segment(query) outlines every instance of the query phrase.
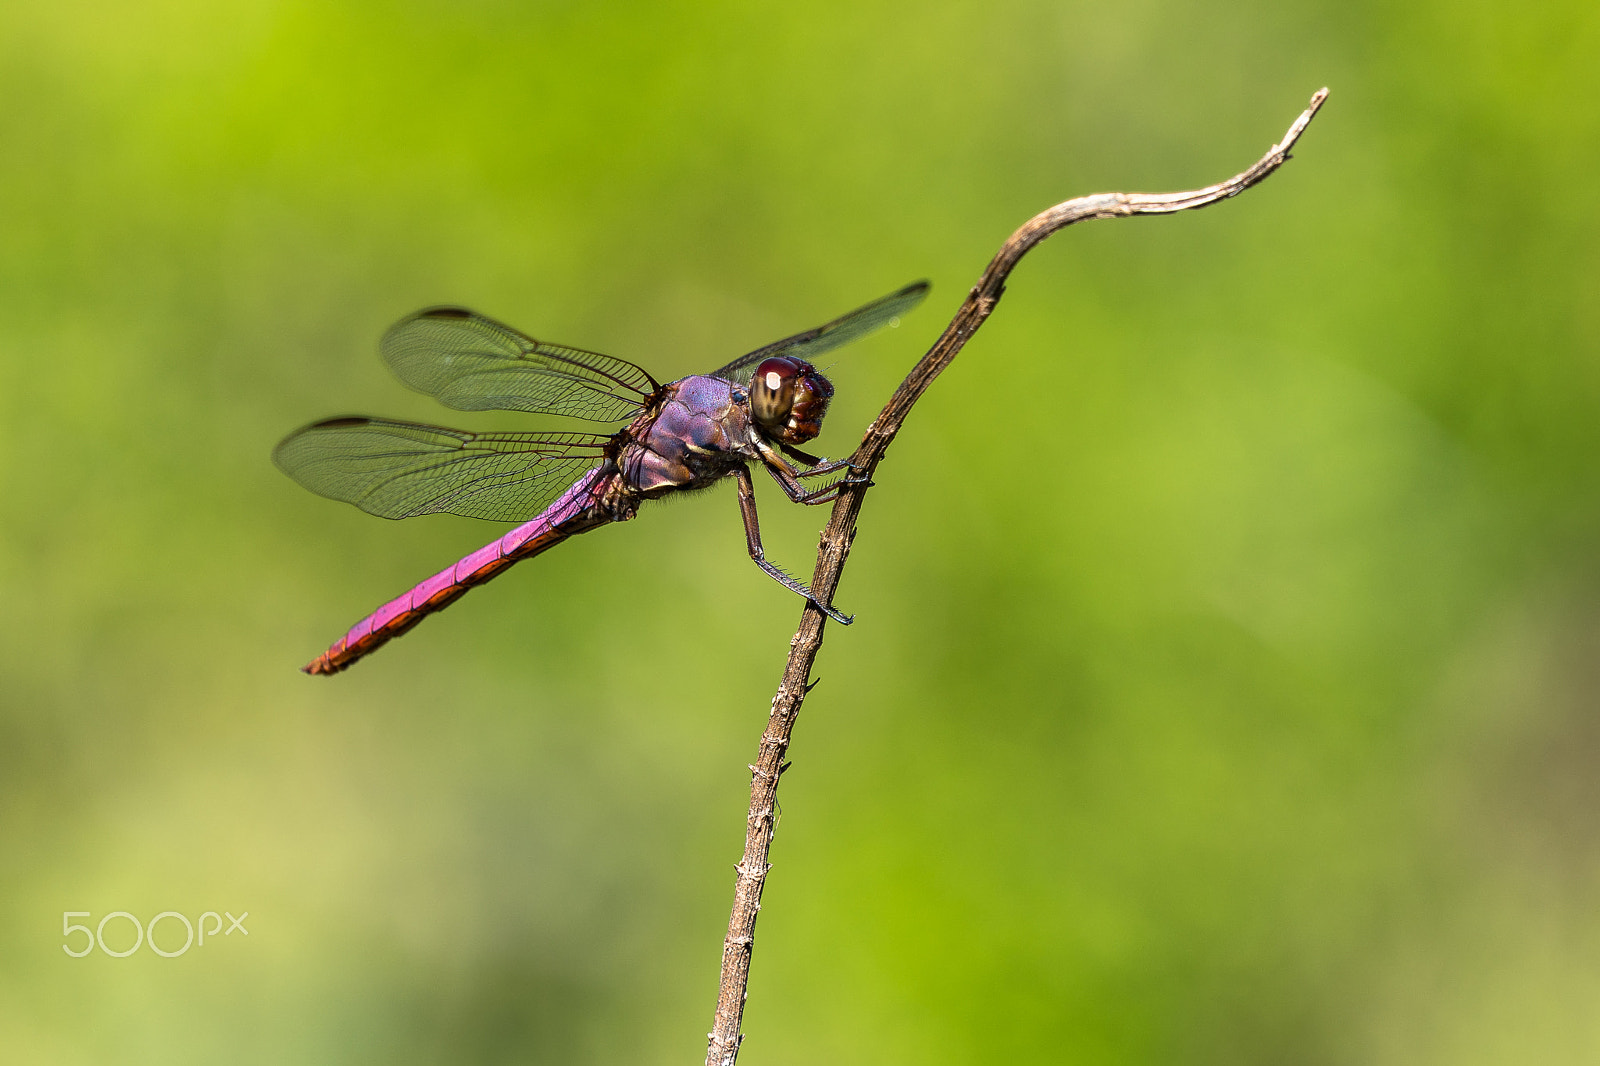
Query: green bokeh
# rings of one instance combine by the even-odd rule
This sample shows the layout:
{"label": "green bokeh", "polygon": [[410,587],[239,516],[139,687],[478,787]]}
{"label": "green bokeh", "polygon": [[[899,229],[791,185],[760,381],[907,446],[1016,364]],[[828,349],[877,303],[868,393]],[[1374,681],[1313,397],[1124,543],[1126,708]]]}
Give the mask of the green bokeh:
{"label": "green bokeh", "polygon": [[[0,11],[0,1061],[23,1064],[685,1063],[703,1056],[753,754],[800,606],[746,560],[731,487],[663,507],[514,570],[344,676],[322,681],[294,670],[364,612],[488,539],[501,527],[446,517],[388,524],[302,492],[266,459],[284,431],[346,412],[528,429],[525,416],[448,414],[387,378],[373,348],[385,325],[420,305],[460,301],[550,338],[640,360],[662,377],[694,372],[926,275],[935,293],[903,326],[839,352],[824,452],[844,452],[1013,227],[1045,205],[1090,191],[1189,189],[1247,166],[1324,83],[1334,95],[1286,169],[1246,197],[1195,215],[1081,226],[1031,254],[994,318],[915,411],[879,476],[838,600],[859,622],[831,632],[798,730],[755,957],[743,1061],[758,1063],[1522,1064],[1600,1062],[1600,104],[1600,15],[1592,2],[1352,4],[560,4],[13,0]],[[58,923],[66,912],[249,911],[248,928],[177,957],[65,957]],[[770,552],[804,572],[823,516],[760,484]]]}

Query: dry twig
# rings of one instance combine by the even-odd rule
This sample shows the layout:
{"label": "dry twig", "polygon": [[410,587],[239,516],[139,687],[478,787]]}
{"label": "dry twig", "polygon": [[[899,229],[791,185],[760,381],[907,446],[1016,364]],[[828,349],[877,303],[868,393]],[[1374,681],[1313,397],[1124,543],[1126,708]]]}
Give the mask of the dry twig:
{"label": "dry twig", "polygon": [[[851,460],[857,474],[839,495],[823,534],[811,587],[822,602],[831,602],[856,533],[856,523],[874,472],[914,404],[994,310],[1011,270],[1032,247],[1063,227],[1086,219],[1172,213],[1203,207],[1230,198],[1262,181],[1287,160],[1291,149],[1327,97],[1327,89],[1319,90],[1282,140],[1249,169],[1224,182],[1195,191],[1166,194],[1107,193],[1076,198],[1047,209],[1025,223],[1002,246],[940,338],[903,381],[869,429]],[[825,615],[808,603],[791,644],[791,651],[753,767],[745,849],[736,880],[735,897],[724,947],[717,1008],[706,1060],[707,1066],[734,1066],[742,1039],[741,1024],[753,944],[754,929],[769,862],[777,789],[798,711],[809,688],[807,681],[824,633]]]}

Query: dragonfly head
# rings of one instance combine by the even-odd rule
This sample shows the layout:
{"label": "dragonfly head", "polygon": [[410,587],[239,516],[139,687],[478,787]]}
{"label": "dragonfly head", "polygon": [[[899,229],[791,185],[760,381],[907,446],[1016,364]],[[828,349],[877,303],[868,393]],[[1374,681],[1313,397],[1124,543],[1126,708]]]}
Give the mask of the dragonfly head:
{"label": "dragonfly head", "polygon": [[830,382],[810,364],[789,357],[774,357],[763,361],[756,369],[749,388],[751,414],[758,426],[767,436],[790,445],[804,444],[817,436],[834,390]]}

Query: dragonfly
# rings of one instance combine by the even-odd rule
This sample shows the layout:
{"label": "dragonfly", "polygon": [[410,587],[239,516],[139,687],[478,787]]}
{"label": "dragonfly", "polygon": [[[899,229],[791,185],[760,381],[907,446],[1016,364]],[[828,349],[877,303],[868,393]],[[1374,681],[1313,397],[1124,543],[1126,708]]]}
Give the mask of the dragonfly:
{"label": "dragonfly", "polygon": [[850,465],[800,450],[819,433],[835,388],[809,360],[896,321],[924,298],[930,284],[920,280],[825,324],[748,352],[711,372],[661,384],[647,370],[617,357],[541,341],[479,313],[451,305],[424,309],[397,322],[381,338],[380,357],[403,383],[458,411],[503,410],[625,424],[615,432],[473,432],[362,415],[315,422],[288,435],[272,452],[275,465],[310,491],[391,520],[438,513],[522,524],[379,607],[301,669],[314,676],[338,673],[517,562],[540,554],[574,535],[633,518],[646,500],[704,489],[730,476],[735,482],[750,557],[763,572],[843,625],[852,620],[767,559],[762,545],[750,465],[762,465],[792,502],[809,505],[828,503],[859,475]]}

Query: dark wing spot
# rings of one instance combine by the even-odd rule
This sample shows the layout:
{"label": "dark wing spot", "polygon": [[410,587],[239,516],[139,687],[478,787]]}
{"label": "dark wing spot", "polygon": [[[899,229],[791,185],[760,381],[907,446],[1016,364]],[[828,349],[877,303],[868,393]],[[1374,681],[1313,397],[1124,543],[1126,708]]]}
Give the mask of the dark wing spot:
{"label": "dark wing spot", "polygon": [[465,308],[449,306],[428,309],[420,313],[417,317],[430,318],[455,319],[467,319],[473,317],[473,312]]}
{"label": "dark wing spot", "polygon": [[374,420],[370,418],[358,416],[345,416],[326,420],[316,423],[309,428],[316,429],[361,426],[371,424]]}

